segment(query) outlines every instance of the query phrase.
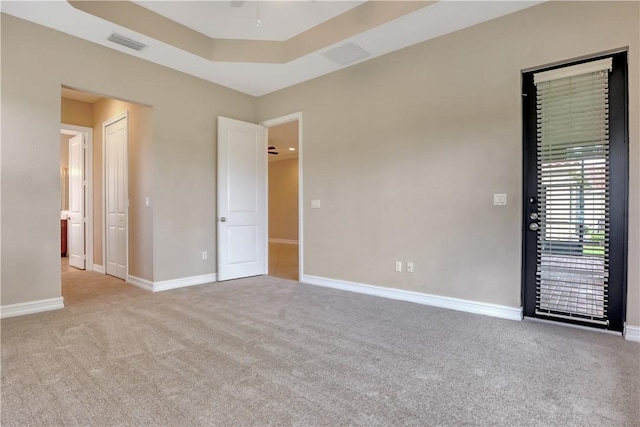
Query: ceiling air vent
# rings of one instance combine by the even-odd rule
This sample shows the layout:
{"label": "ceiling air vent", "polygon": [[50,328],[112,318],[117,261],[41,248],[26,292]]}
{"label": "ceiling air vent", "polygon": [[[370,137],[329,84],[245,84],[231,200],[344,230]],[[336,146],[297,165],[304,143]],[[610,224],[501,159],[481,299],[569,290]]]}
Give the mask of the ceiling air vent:
{"label": "ceiling air vent", "polygon": [[354,43],[350,42],[323,53],[325,57],[340,65],[346,65],[371,56],[370,53]]}
{"label": "ceiling air vent", "polygon": [[146,47],[147,45],[136,41],[124,36],[114,32],[108,36],[107,40],[121,45],[137,51],[140,51]]}

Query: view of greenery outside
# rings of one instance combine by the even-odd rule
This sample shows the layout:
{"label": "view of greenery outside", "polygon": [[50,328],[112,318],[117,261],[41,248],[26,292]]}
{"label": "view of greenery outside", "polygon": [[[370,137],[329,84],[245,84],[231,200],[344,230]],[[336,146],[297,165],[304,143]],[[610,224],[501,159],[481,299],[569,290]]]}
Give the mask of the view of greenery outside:
{"label": "view of greenery outside", "polygon": [[595,255],[604,256],[605,251],[604,242],[604,230],[592,230],[588,229],[586,233],[587,241],[583,246],[583,255]]}

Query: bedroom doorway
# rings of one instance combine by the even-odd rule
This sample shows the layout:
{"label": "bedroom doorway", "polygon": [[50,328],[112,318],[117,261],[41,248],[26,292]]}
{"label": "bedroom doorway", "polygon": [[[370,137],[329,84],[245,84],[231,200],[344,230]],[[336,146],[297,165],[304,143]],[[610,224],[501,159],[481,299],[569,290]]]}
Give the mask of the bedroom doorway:
{"label": "bedroom doorway", "polygon": [[302,214],[301,203],[301,115],[295,114],[261,123],[267,128],[268,176],[268,274],[280,278],[299,281],[302,277],[301,222]]}
{"label": "bedroom doorway", "polygon": [[61,256],[64,270],[70,266],[80,270],[91,269],[93,262],[93,226],[91,205],[93,197],[92,184],[92,166],[91,162],[93,143],[93,129],[88,127],[71,125],[62,123],[60,130],[60,189],[61,201],[60,210],[61,232]]}

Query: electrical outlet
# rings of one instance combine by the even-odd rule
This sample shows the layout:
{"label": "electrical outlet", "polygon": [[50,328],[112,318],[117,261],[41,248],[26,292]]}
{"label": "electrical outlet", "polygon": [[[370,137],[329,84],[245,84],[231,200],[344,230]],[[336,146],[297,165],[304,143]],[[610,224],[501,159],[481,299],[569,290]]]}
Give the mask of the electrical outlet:
{"label": "electrical outlet", "polygon": [[396,261],[395,264],[395,271],[398,272],[402,272],[402,262],[400,261]]}
{"label": "electrical outlet", "polygon": [[207,251],[203,251],[202,254],[202,260],[206,260],[208,259],[208,255]]}
{"label": "electrical outlet", "polygon": [[507,194],[494,194],[494,205],[499,206],[503,206],[507,205]]}
{"label": "electrical outlet", "polygon": [[406,267],[407,265],[407,272],[409,273],[413,273],[414,271],[414,263],[412,262],[407,262]]}

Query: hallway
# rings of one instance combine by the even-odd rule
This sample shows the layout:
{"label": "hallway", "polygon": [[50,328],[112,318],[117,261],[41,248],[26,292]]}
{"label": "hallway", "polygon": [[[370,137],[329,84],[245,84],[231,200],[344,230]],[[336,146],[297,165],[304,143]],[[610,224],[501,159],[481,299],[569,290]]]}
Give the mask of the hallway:
{"label": "hallway", "polygon": [[69,259],[64,256],[61,260],[62,288],[62,294],[64,301],[65,308],[71,306],[97,298],[118,294],[127,289],[137,289],[141,292],[147,292],[115,277],[91,271],[81,270],[69,266]]}
{"label": "hallway", "polygon": [[[115,277],[92,271],[80,270],[69,266],[69,257],[61,257],[62,291],[65,307],[104,296],[117,294],[126,289],[136,289],[141,292],[149,292],[138,288],[133,285]],[[291,280],[298,280],[298,244],[286,244],[269,242],[269,275],[275,277]]]}
{"label": "hallway", "polygon": [[299,277],[298,244],[283,243],[269,242],[269,275],[280,278],[299,281]]}

